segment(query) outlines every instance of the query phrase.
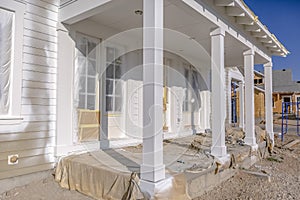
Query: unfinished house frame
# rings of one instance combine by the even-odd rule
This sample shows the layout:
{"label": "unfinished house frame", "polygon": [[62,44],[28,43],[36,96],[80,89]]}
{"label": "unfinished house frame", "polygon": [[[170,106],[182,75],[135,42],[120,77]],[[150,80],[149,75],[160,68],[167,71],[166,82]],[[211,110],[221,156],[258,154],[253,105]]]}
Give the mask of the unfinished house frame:
{"label": "unfinished house frame", "polygon": [[[5,57],[1,57],[1,70],[6,71],[0,75],[0,179],[12,177],[53,168],[57,157],[76,151],[104,149],[143,143],[143,159],[141,167],[141,187],[152,195],[161,182],[166,180],[165,166],[163,162],[163,138],[180,137],[206,131],[212,134],[211,154],[222,161],[229,159],[225,142],[225,128],[226,118],[230,122],[231,110],[227,101],[230,96],[226,76],[227,67],[242,67],[245,76],[236,78],[241,89],[240,96],[240,125],[246,131],[245,143],[253,148],[257,148],[254,130],[254,64],[264,64],[265,92],[265,108],[266,130],[273,141],[272,88],[272,56],[286,56],[288,51],[241,0],[89,0],[0,0],[1,27],[8,31],[1,31],[1,38],[8,39],[7,43],[0,43],[2,56],[4,49],[12,53]],[[7,162],[12,155],[18,156],[18,164]],[[13,61],[8,65],[4,65],[8,60]]]}

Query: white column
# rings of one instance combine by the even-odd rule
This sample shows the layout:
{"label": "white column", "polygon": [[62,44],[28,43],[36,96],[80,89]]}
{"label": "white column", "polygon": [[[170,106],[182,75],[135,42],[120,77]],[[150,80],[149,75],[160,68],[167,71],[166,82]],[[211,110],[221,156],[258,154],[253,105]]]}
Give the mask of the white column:
{"label": "white column", "polygon": [[244,82],[240,81],[242,82],[239,82],[239,127],[243,129],[241,130],[244,130],[244,108],[245,104],[244,99]]}
{"label": "white column", "polygon": [[253,147],[254,148],[258,145],[256,144],[255,131],[255,127],[254,102],[254,52],[251,48],[250,50],[248,50],[243,53],[244,57],[244,61],[245,81],[245,133],[246,134],[245,139],[245,143]]}
{"label": "white column", "polygon": [[212,72],[211,79],[212,93],[211,97],[212,117],[212,141],[211,154],[217,157],[221,158],[226,156],[227,152],[225,144],[225,131],[226,109],[225,79],[224,56],[224,41],[225,31],[220,28],[218,28],[210,33],[211,39],[211,66]]}
{"label": "white column", "polygon": [[143,9],[144,13],[143,20],[144,25],[143,32],[143,109],[143,159],[141,167],[141,189],[153,196],[157,188],[157,187],[165,177],[165,167],[163,163],[163,100],[163,24],[163,0],[143,0]]}
{"label": "white column", "polygon": [[272,142],[274,145],[274,141],[273,122],[273,116],[272,97],[272,62],[269,62],[264,65],[265,83],[265,113],[266,127],[266,131],[269,135]]}
{"label": "white column", "polygon": [[73,139],[72,135],[73,133],[72,122],[73,102],[72,104],[73,96],[72,92],[73,88],[73,81],[72,77],[73,73],[73,49],[75,49],[75,44],[69,35],[69,33],[65,27],[59,23],[57,32],[58,36],[58,53],[57,86],[57,112],[56,129],[57,133],[56,138],[56,155],[58,156],[65,155],[71,151],[73,143]]}

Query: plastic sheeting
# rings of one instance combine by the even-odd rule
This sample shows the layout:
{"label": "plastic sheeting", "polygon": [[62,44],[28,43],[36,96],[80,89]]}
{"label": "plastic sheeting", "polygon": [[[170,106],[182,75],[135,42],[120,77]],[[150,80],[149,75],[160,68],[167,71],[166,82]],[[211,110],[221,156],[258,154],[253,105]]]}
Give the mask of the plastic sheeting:
{"label": "plastic sheeting", "polygon": [[13,13],[0,8],[0,115],[4,115],[8,114],[9,110],[10,102],[10,88],[11,82],[12,62],[13,30],[13,21],[14,15]]}
{"label": "plastic sheeting", "polygon": [[[73,141],[74,143],[85,141],[98,140],[99,132],[96,127],[90,128],[81,128],[81,126],[96,123],[90,122],[81,123],[79,119],[80,117],[80,110],[87,110],[94,111],[95,117],[99,109],[99,64],[97,61],[98,54],[97,49],[100,39],[90,37],[82,34],[76,33],[76,53],[75,62],[74,77],[73,100]],[[86,132],[89,135],[85,135]],[[91,138],[91,132],[93,136]]]}

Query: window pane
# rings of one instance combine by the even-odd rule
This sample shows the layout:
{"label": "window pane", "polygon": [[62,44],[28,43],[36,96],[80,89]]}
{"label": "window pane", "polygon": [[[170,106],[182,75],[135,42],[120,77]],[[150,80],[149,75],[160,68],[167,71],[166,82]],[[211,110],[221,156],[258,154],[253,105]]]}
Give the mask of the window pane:
{"label": "window pane", "polygon": [[106,50],[106,61],[112,63],[113,62],[115,58],[113,57],[115,56],[114,53],[114,48],[107,47]]}
{"label": "window pane", "polygon": [[94,110],[95,108],[95,95],[87,95],[87,109]]}
{"label": "window pane", "polygon": [[111,65],[107,66],[106,73],[106,78],[114,78],[114,68],[113,64],[109,64]]}
{"label": "window pane", "polygon": [[106,94],[108,95],[113,94],[113,86],[114,88],[113,84],[113,80],[106,80]]}
{"label": "window pane", "polygon": [[90,93],[95,93],[95,80],[97,79],[93,78],[90,78],[90,76],[87,80],[87,85],[88,83],[87,88],[87,92]]}
{"label": "window pane", "polygon": [[121,77],[121,69],[120,65],[115,65],[115,79],[120,79]]}
{"label": "window pane", "polygon": [[123,96],[122,95],[122,82],[118,80],[115,80],[115,95]]}
{"label": "window pane", "polygon": [[79,103],[78,108],[85,108],[85,95],[79,95]]}
{"label": "window pane", "polygon": [[106,99],[106,111],[113,111],[113,98],[109,96],[107,96]]}
{"label": "window pane", "polygon": [[80,76],[79,91],[80,93],[84,93],[86,90],[86,77],[84,76]]}
{"label": "window pane", "polygon": [[86,74],[86,61],[85,57],[81,56],[78,56],[77,65],[77,67],[76,65],[79,74],[84,75]]}
{"label": "window pane", "polygon": [[96,73],[96,61],[92,60],[89,60],[88,63],[88,75],[94,75],[95,77]]}
{"label": "window pane", "polygon": [[122,107],[122,98],[120,97],[115,97],[115,111],[121,111]]}

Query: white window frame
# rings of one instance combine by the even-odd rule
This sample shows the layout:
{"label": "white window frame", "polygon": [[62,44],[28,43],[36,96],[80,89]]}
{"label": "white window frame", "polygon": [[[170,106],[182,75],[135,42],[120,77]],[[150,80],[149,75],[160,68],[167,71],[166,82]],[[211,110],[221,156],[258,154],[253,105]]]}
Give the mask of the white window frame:
{"label": "white window frame", "polygon": [[[90,60],[96,61],[95,62],[96,71],[98,66],[99,67],[100,62],[99,57],[99,45],[102,39],[91,36],[90,36],[86,34],[78,32],[76,32],[76,38],[77,36],[86,38],[87,40],[92,42],[96,44],[95,53],[96,54],[94,59],[93,59],[88,56],[84,57],[86,63],[84,64],[86,65],[85,68],[86,68],[84,74],[79,74],[80,78],[83,77],[86,79],[85,82],[85,91],[83,92],[79,92],[79,96],[82,95],[85,97],[85,103],[84,108],[79,108],[82,109],[88,109],[87,105],[87,98],[90,94],[90,96],[94,96],[95,101],[94,104],[94,110],[98,110],[99,108],[98,102],[96,102],[99,91],[95,91],[92,93],[88,92],[88,78],[92,78],[95,79],[95,89],[96,87],[97,78],[96,74],[94,75],[88,75],[88,66],[87,62]],[[85,53],[87,53],[86,51]],[[77,55],[76,57],[78,57]],[[89,110],[91,110],[90,108]]]}
{"label": "white window frame", "polygon": [[13,58],[11,68],[11,73],[10,96],[10,104],[9,111],[7,115],[0,115],[0,124],[16,124],[22,122],[21,113],[21,102],[22,80],[22,72],[23,60],[22,62],[23,54],[23,35],[24,23],[25,3],[19,1],[7,0],[0,0],[0,8],[13,12],[14,12],[13,34],[12,45],[13,54],[12,57]]}
{"label": "white window frame", "polygon": [[[107,53],[106,53],[108,48],[114,49],[114,60],[120,57],[116,53],[116,51],[122,52],[124,51],[123,48],[118,45],[108,44],[110,45],[105,46],[105,54],[104,58],[105,62],[105,82],[106,80],[105,87],[107,83],[107,81],[112,81],[113,83],[113,90],[112,94],[108,94],[106,88],[105,91],[105,95],[106,101],[105,99],[106,104],[105,107],[105,111],[108,113],[121,113],[123,109],[122,103],[123,99],[122,95],[118,94],[116,94],[116,85],[120,83],[119,87],[121,87],[121,91],[123,86],[122,77],[122,63],[125,61],[123,60],[119,60],[122,62],[119,64],[120,68],[121,78],[116,78],[115,74],[115,70],[113,72],[114,73],[112,78],[108,78],[106,74],[106,70],[108,69],[108,65],[113,65],[115,69],[115,64],[107,60]],[[112,109],[110,110],[107,109],[107,97],[112,98]],[[116,98],[120,98],[121,100],[121,106],[120,110],[117,110],[116,107]]]}

